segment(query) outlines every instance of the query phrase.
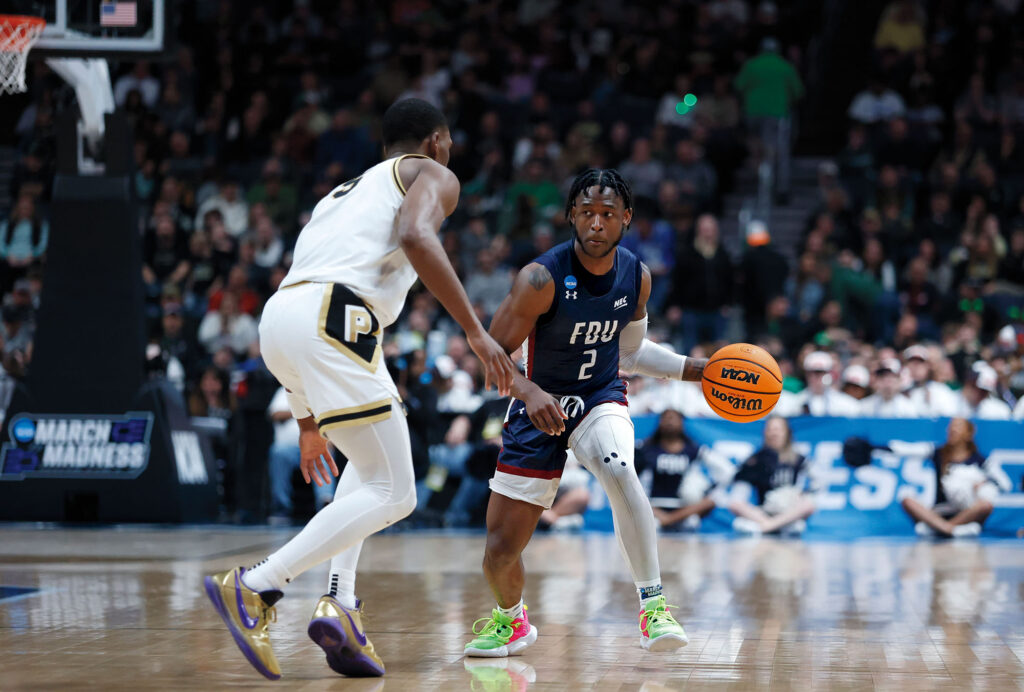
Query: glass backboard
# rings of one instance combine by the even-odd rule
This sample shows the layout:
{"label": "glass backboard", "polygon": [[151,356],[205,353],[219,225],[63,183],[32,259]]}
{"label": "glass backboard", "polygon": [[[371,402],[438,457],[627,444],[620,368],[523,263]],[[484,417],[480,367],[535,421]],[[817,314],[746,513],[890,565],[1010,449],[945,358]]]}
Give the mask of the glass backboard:
{"label": "glass backboard", "polygon": [[44,17],[46,24],[42,36],[33,49],[31,57],[102,57],[115,58],[122,55],[162,53],[167,47],[167,30],[170,18],[169,6],[174,0],[4,0],[3,5],[6,13]]}

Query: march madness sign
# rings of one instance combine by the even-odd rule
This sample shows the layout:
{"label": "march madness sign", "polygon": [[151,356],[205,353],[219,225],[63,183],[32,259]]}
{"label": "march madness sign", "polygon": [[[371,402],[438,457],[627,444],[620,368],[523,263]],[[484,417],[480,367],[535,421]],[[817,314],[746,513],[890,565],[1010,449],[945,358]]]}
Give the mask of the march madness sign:
{"label": "march madness sign", "polygon": [[135,479],[147,468],[150,455],[150,440],[154,419],[152,412],[137,412],[120,415],[75,415],[22,413],[11,419],[8,428],[10,441],[0,447],[0,480],[19,480],[35,478]]}

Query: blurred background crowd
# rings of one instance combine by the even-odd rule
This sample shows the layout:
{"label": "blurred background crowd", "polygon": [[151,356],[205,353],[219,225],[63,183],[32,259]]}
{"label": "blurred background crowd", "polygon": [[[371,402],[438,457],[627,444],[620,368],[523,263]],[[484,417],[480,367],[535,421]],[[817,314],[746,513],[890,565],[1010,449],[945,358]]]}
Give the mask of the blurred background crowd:
{"label": "blurred background crowd", "polygon": [[[115,98],[135,126],[136,192],[150,327],[147,358],[151,371],[176,383],[192,414],[219,432],[225,516],[246,520],[290,516],[296,441],[276,384],[260,360],[256,329],[262,305],[286,273],[294,240],[320,197],[380,159],[380,114],[394,100],[413,95],[436,104],[448,115],[454,142],[450,166],[463,183],[460,206],[442,229],[443,243],[485,324],[508,292],[517,269],[569,235],[562,213],[568,182],[585,166],[617,167],[634,188],[636,216],[623,242],[652,270],[651,336],[689,355],[706,356],[728,341],[759,342],[777,358],[786,377],[780,415],[1024,418],[1024,43],[1019,0],[831,3],[730,0],[668,0],[649,10],[625,2],[304,0],[244,3],[183,1],[179,44],[167,61],[112,64]],[[451,477],[490,477],[505,406],[482,388],[481,369],[455,325],[426,291],[416,289],[386,339],[386,357],[408,407],[417,467],[425,511],[443,511],[456,524],[475,512],[487,487],[451,484]],[[32,62],[26,96],[4,98],[0,140],[14,163],[9,187],[0,198],[2,396],[31,368],[33,324],[41,290],[48,237],[47,208],[55,162],[54,115],[72,101],[72,92],[40,62]],[[634,380],[630,384],[630,412],[712,415],[695,385]],[[743,205],[746,189],[760,204]]]}

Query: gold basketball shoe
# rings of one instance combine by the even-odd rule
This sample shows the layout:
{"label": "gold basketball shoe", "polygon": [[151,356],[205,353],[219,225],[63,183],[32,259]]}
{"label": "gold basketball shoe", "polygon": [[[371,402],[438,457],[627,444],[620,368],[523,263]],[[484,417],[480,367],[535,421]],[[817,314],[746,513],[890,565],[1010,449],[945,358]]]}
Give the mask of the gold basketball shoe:
{"label": "gold basketball shoe", "polygon": [[385,667],[365,633],[361,620],[362,610],[361,601],[357,601],[354,609],[347,608],[330,595],[324,595],[318,603],[308,629],[308,636],[324,650],[329,667],[339,674],[352,677],[378,677],[384,675]]}
{"label": "gold basketball shoe", "polygon": [[269,621],[276,621],[276,609],[272,606],[284,595],[279,591],[257,592],[245,586],[241,579],[246,568],[240,567],[204,578],[206,592],[218,613],[228,627],[237,645],[250,663],[265,677],[277,681],[281,676],[280,666],[273,652],[269,636]]}

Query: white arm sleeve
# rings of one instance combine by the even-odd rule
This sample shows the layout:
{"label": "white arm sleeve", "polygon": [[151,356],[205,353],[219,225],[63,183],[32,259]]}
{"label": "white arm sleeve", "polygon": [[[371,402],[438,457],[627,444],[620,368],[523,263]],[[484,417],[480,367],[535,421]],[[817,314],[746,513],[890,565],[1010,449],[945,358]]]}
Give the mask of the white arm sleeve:
{"label": "white arm sleeve", "polygon": [[648,316],[641,319],[628,323],[620,334],[619,343],[620,358],[619,359],[620,369],[630,375],[639,374],[653,377],[681,380],[686,358],[675,353],[645,338],[647,330]]}

